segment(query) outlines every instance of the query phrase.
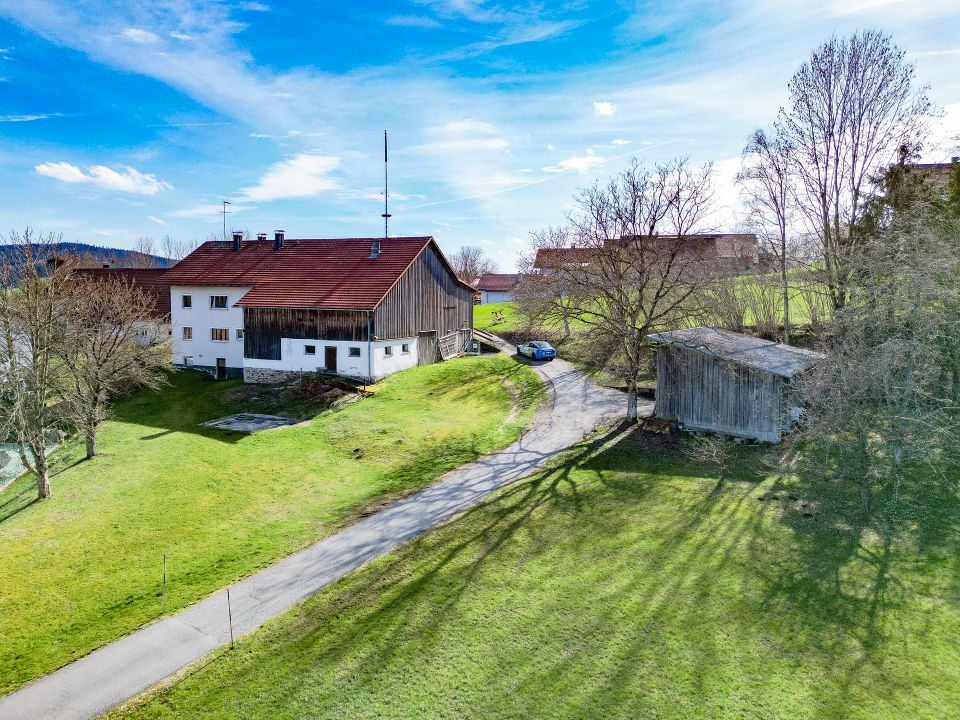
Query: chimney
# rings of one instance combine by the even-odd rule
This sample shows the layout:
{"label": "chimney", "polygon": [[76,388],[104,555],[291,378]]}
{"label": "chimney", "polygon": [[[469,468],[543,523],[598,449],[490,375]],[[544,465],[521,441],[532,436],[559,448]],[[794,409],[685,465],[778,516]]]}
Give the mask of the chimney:
{"label": "chimney", "polygon": [[955,156],[953,157],[952,158],[952,162],[953,164],[957,164],[960,163],[960,156]]}
{"label": "chimney", "polygon": [[102,269],[110,269],[111,266],[110,263],[103,263],[102,265]]}
{"label": "chimney", "polygon": [[371,252],[368,259],[376,259],[380,255],[381,247],[381,241],[378,239],[371,239]]}
{"label": "chimney", "polygon": [[234,231],[232,234],[232,250],[235,252],[240,251],[243,237],[243,233],[240,231]]}
{"label": "chimney", "polygon": [[572,249],[576,249],[577,246],[575,242],[571,242],[570,247]]}
{"label": "chimney", "polygon": [[276,230],[274,236],[274,250],[278,251],[282,249],[284,245],[284,230]]}
{"label": "chimney", "polygon": [[267,239],[267,234],[265,233],[258,233],[256,237],[257,237],[257,241],[266,241]]}

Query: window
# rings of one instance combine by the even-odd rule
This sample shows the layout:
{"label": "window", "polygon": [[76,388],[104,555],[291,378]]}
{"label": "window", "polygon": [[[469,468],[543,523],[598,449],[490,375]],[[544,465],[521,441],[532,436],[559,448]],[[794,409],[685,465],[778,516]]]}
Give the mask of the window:
{"label": "window", "polygon": [[214,296],[210,296],[210,305],[211,309],[227,309],[228,296],[216,295]]}
{"label": "window", "polygon": [[217,342],[228,342],[230,337],[229,330],[225,328],[211,328],[211,340]]}
{"label": "window", "polygon": [[348,357],[360,357],[361,353],[359,347],[349,347]]}
{"label": "window", "polygon": [[385,356],[392,356],[393,352],[393,347],[391,346],[385,346],[384,348],[384,352]]}
{"label": "window", "polygon": [[182,327],[182,334],[183,340],[193,340],[192,327]]}
{"label": "window", "polygon": [[182,295],[182,308],[192,308],[192,295]]}
{"label": "window", "polygon": [[237,329],[236,332],[236,339],[239,340],[243,340],[244,334],[244,330],[242,329]]}
{"label": "window", "polygon": [[409,353],[409,344],[403,343],[405,344],[402,344],[401,348],[402,353]]}
{"label": "window", "polygon": [[314,345],[305,345],[304,348],[304,353],[307,355],[315,355],[316,353],[316,346]]}
{"label": "window", "polygon": [[184,356],[184,366],[188,367],[192,367],[193,365],[193,356]]}

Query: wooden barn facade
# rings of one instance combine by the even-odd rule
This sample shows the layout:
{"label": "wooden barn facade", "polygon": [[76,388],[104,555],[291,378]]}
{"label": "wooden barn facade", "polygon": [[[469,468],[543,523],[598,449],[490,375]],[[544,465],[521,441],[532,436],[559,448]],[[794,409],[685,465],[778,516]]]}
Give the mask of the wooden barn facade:
{"label": "wooden barn facade", "polygon": [[265,240],[206,243],[168,272],[174,319],[174,363],[204,368],[225,377],[241,375],[249,382],[275,382],[303,372],[321,371],[371,381],[418,364],[428,364],[465,349],[472,336],[473,289],[457,278],[432,237],[403,237],[380,239],[289,240],[278,232],[272,243]]}
{"label": "wooden barn facade", "polygon": [[823,354],[720,329],[700,327],[653,334],[649,338],[656,346],[656,370],[657,382],[655,412],[657,418],[675,422],[685,429],[715,432],[777,444],[798,416],[791,394],[792,380],[823,359]]}

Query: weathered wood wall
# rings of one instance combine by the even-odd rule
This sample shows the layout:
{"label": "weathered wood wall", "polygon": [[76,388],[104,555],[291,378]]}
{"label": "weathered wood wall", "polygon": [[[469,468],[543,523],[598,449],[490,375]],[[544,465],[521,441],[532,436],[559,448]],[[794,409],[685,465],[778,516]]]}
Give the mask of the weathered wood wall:
{"label": "weathered wood wall", "polygon": [[423,331],[436,331],[441,335],[464,326],[472,328],[473,319],[473,292],[458,283],[432,246],[428,246],[400,279],[374,313],[374,336],[381,339],[412,337]]}
{"label": "weathered wood wall", "polygon": [[688,428],[718,432],[775,443],[780,441],[782,424],[781,402],[784,380],[779,376],[715,358],[703,353],[672,346],[662,346],[657,350],[656,363],[657,382],[655,414],[658,418],[678,421]]}
{"label": "weathered wood wall", "polygon": [[367,341],[369,313],[361,311],[347,311],[271,308],[244,308],[244,356],[248,358],[280,360],[280,338]]}

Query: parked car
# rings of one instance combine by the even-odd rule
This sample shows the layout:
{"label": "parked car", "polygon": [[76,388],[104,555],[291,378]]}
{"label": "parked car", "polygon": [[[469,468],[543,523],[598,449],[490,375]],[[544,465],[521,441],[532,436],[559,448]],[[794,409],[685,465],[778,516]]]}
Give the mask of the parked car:
{"label": "parked car", "polygon": [[536,360],[553,360],[556,356],[556,350],[548,343],[544,341],[531,341],[521,345],[517,349],[518,354],[526,356]]}

